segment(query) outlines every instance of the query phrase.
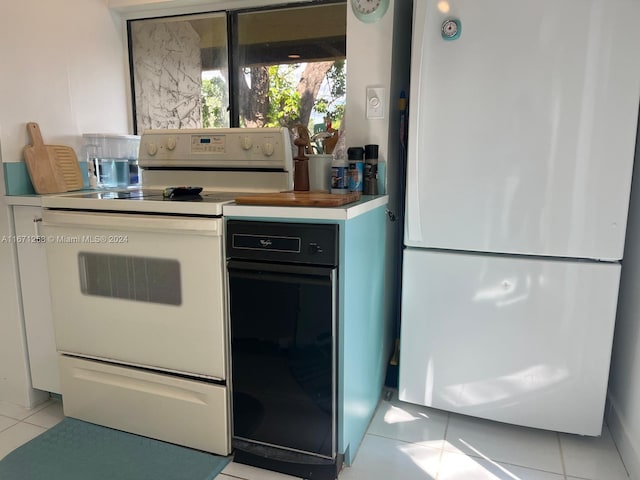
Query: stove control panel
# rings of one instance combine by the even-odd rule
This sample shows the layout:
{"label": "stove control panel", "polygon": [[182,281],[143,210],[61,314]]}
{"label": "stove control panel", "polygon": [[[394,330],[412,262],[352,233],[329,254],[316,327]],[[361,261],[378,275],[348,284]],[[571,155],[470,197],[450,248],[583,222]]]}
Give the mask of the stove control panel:
{"label": "stove control panel", "polygon": [[139,165],[143,168],[155,167],[174,168],[194,168],[257,169],[267,168],[292,172],[292,149],[289,133],[286,128],[230,128],[228,129],[172,129],[146,130],[140,138]]}

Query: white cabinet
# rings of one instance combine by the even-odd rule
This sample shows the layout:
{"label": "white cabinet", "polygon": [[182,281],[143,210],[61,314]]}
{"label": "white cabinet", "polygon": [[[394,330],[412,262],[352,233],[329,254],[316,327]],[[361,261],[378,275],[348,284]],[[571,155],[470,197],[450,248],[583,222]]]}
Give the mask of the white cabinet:
{"label": "white cabinet", "polygon": [[45,248],[45,244],[36,241],[40,233],[39,226],[42,216],[41,208],[34,206],[17,206],[13,208],[23,310],[32,382],[33,388],[55,393],[60,393],[60,383],[49,290],[49,279]]}

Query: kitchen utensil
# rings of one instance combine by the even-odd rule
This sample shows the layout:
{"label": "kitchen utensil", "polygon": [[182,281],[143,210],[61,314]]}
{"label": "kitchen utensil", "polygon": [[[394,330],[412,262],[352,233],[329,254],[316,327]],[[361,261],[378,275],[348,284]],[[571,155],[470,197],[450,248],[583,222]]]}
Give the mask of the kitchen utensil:
{"label": "kitchen utensil", "polygon": [[325,148],[324,143],[326,138],[330,137],[334,134],[326,131],[321,131],[311,136],[310,140],[315,146],[319,154],[325,154]]}
{"label": "kitchen utensil", "polygon": [[332,128],[328,128],[326,133],[330,133],[333,135],[324,139],[324,145],[325,151],[324,153],[328,154],[332,154],[338,141],[339,137],[339,132]]}
{"label": "kitchen utensil", "polygon": [[56,162],[55,152],[45,146],[37,123],[28,123],[27,128],[31,141],[31,145],[24,146],[23,153],[28,172],[35,191],[39,194],[58,193],[68,191],[67,186],[61,171],[59,169]]}
{"label": "kitchen utensil", "polygon": [[[31,122],[27,123],[27,130],[30,136],[32,147],[25,147],[25,159],[36,193],[56,193],[82,189],[84,185],[82,173],[75,152],[71,147],[59,145],[45,145],[38,123]],[[34,160],[34,151],[38,160]]]}
{"label": "kitchen utensil", "polygon": [[351,192],[344,194],[334,194],[318,192],[281,192],[277,193],[267,193],[243,196],[234,198],[237,204],[252,205],[295,206],[333,207],[347,204],[358,200],[362,197],[360,192]]}

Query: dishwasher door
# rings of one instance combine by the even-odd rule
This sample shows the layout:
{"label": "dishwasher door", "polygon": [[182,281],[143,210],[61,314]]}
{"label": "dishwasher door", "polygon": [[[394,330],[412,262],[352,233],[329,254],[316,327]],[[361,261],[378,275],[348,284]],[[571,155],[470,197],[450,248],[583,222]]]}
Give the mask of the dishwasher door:
{"label": "dishwasher door", "polygon": [[231,336],[233,405],[233,437],[235,447],[268,446],[330,459],[336,456],[336,302],[337,268],[329,266],[312,266],[232,260],[228,264]]}

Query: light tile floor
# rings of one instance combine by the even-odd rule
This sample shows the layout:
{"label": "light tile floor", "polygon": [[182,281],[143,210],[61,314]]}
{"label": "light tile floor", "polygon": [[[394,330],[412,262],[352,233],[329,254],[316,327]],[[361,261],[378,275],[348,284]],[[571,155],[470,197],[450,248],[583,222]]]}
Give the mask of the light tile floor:
{"label": "light tile floor", "polygon": [[[344,469],[340,475],[340,480],[541,480],[625,480],[629,478],[606,425],[602,437],[594,438],[563,434],[519,427],[476,419],[404,403],[397,400],[394,394],[389,401],[381,401],[352,466]],[[34,409],[28,410],[0,402],[0,459],[16,448],[54,425],[63,418],[62,406],[59,400],[51,400]],[[230,462],[216,480],[295,480],[293,477]]]}

